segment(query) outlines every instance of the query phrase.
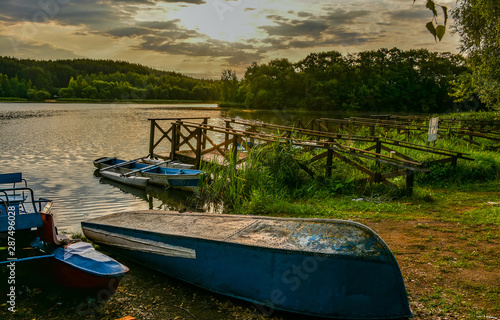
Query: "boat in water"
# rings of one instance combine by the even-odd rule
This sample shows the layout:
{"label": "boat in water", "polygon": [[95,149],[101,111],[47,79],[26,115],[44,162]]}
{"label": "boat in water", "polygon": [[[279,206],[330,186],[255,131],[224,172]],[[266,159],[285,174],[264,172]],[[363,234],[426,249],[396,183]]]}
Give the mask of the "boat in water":
{"label": "boat in water", "polygon": [[147,210],[148,211],[121,212],[82,222],[82,229],[86,237],[97,243],[108,247],[136,262],[158,271],[215,292],[255,303],[270,310],[274,309],[315,316],[343,319],[393,319],[411,317],[411,313],[401,271],[393,254],[381,238],[366,226],[355,222],[329,219],[274,218],[270,217],[175,212]]}
{"label": "boat in water", "polygon": [[[124,160],[113,157],[103,157],[93,161],[94,166],[99,169],[99,173],[106,178],[122,183],[137,187],[144,188],[149,184],[190,191],[194,191],[198,186],[202,171],[190,169],[180,168],[180,163],[174,163],[170,160],[160,161],[152,160],[148,163],[144,163],[145,157],[132,160]],[[168,164],[175,165],[175,167],[168,167]],[[190,165],[185,166],[190,167]]]}
{"label": "boat in water", "polygon": [[35,199],[33,190],[29,188],[21,173],[0,174],[0,267],[10,268],[16,265],[23,267],[33,273],[37,273],[37,277],[51,284],[56,283],[64,287],[83,290],[94,291],[105,289],[112,293],[115,291],[122,276],[128,272],[128,268],[110,257],[95,250],[91,244],[83,242],[79,239],[72,239],[65,235],[59,233],[55,226],[52,211],[52,201],[44,198]]}

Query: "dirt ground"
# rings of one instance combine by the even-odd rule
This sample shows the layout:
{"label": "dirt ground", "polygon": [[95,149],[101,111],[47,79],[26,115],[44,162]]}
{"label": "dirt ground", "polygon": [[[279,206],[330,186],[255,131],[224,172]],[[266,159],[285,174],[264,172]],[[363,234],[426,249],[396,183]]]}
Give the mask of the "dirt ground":
{"label": "dirt ground", "polygon": [[[360,221],[375,231],[390,247],[399,263],[405,282],[414,319],[500,319],[499,299],[500,295],[500,228],[491,226],[474,226],[428,220],[392,221]],[[211,293],[114,256],[130,268],[130,272],[122,280],[116,293],[104,302],[97,295],[83,295],[79,296],[53,288],[40,288],[27,285],[23,286],[17,301],[17,313],[7,312],[7,306],[0,301],[0,319],[7,319],[195,319],[220,320],[233,319],[314,319],[306,317],[277,312],[265,314],[259,306]]]}
{"label": "dirt ground", "polygon": [[366,224],[382,237],[394,253],[399,264],[404,278],[412,310],[414,314],[414,319],[500,319],[500,228],[491,226],[473,226],[456,223],[447,223],[431,220],[421,221],[383,221],[379,222],[367,221]]}

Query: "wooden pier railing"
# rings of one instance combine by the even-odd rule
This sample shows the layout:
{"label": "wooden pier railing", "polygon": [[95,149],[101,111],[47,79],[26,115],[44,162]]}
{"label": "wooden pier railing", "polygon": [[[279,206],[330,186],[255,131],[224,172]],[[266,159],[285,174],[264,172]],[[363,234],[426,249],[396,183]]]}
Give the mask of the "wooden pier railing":
{"label": "wooden pier railing", "polygon": [[[317,119],[312,119],[309,123],[304,124],[299,120],[296,126],[297,129],[306,129],[325,132],[343,132],[350,135],[364,133],[368,128],[370,136],[385,136],[389,132],[398,135],[401,139],[420,138],[422,142],[426,142],[429,125],[429,117],[418,117],[386,116],[388,115],[377,118],[373,116],[369,118],[353,117],[342,119],[321,118]],[[439,119],[438,137],[443,138],[455,137],[467,143],[493,150],[500,150],[500,121],[485,121],[465,120]]]}
{"label": "wooden pier railing", "polygon": [[[150,119],[150,133],[149,156],[164,159],[170,158],[192,163],[199,167],[202,161],[220,161],[232,157],[237,164],[243,162],[253,147],[260,144],[277,142],[290,144],[307,149],[314,149],[316,154],[306,163],[299,164],[305,171],[311,174],[308,166],[315,162],[326,158],[324,172],[327,177],[331,177],[334,158],[353,167],[367,176],[364,180],[395,186],[390,180],[400,176],[405,177],[407,192],[412,193],[415,172],[429,172],[424,163],[418,161],[409,156],[405,151],[411,150],[424,153],[431,153],[437,158],[431,162],[449,163],[456,166],[458,159],[467,160],[474,160],[468,154],[386,138],[331,132],[328,128],[328,124],[322,118],[313,123],[316,129],[292,127],[230,119],[225,121],[225,126],[217,126],[209,123],[209,117],[197,118],[160,118]],[[362,143],[369,146],[363,149],[354,147],[353,142]],[[394,169],[384,172],[380,169],[382,164],[388,165]],[[165,145],[165,155],[157,151],[160,145]],[[375,166],[367,164],[366,161],[375,162]]]}

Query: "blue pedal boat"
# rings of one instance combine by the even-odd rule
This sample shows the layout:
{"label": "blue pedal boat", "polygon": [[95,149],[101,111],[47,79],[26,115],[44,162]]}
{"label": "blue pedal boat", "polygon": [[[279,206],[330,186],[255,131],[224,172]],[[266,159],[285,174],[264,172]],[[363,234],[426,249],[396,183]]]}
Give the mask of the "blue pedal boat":
{"label": "blue pedal boat", "polygon": [[169,160],[156,162],[149,164],[139,162],[145,159],[145,157],[132,160],[124,160],[113,157],[103,157],[93,161],[94,166],[99,169],[99,173],[105,177],[115,181],[137,187],[145,188],[146,184],[151,184],[164,187],[168,186],[173,188],[190,191],[194,191],[198,186],[202,171],[178,167],[178,163],[173,167],[167,167],[173,162]]}
{"label": "blue pedal boat", "polygon": [[82,222],[82,229],[86,237],[148,267],[217,293],[253,302],[265,311],[280,310],[315,316],[344,319],[390,319],[411,317],[411,313],[403,278],[396,260],[389,248],[380,237],[364,225],[349,221],[326,219],[275,218],[268,217],[169,212],[149,210],[117,213]]}
{"label": "blue pedal boat", "polygon": [[16,264],[29,264],[32,272],[40,272],[39,277],[43,278],[51,283],[56,283],[65,287],[88,290],[92,291],[105,289],[112,293],[116,288],[121,277],[128,272],[128,268],[108,256],[96,251],[91,244],[82,242],[78,239],[70,239],[67,235],[59,234],[55,226],[52,212],[52,201],[42,198],[35,200],[34,193],[20,173],[0,174],[0,267],[12,268]]}

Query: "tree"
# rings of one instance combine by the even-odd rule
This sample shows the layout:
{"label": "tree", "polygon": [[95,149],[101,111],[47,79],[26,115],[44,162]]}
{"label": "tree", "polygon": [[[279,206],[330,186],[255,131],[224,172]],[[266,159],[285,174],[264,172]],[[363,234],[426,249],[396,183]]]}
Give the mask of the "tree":
{"label": "tree", "polygon": [[7,75],[3,75],[1,78],[2,74],[0,74],[1,79],[0,80],[0,92],[1,96],[6,97],[13,97],[14,95],[9,78]]}
{"label": "tree", "polygon": [[234,101],[237,93],[238,87],[238,81],[237,77],[236,72],[230,69],[227,69],[222,72],[221,79],[221,89],[220,100],[223,101]]}
{"label": "tree", "polygon": [[[451,13],[456,23],[451,28],[461,36],[461,52],[468,54],[468,63],[473,71],[471,75],[462,75],[455,84],[452,96],[457,97],[456,102],[474,101],[478,99],[489,108],[500,109],[500,0],[457,0],[457,6]],[[432,0],[427,0],[426,5],[433,13],[433,20],[426,25],[430,33],[440,40],[444,34],[448,17],[447,8],[437,4]],[[444,15],[444,25],[435,25],[438,12],[435,7],[442,7]]]}
{"label": "tree", "polygon": [[468,87],[468,90],[464,90],[462,94],[455,92],[455,94],[459,99],[470,98],[464,95],[470,95],[471,91],[475,92],[479,98],[487,107],[500,109],[500,5],[500,1],[496,0],[458,0],[456,9],[453,10],[452,15],[456,22],[453,28],[461,36],[461,51],[467,54],[469,58],[469,63],[473,71],[471,78],[463,77],[463,82],[462,87]]}

